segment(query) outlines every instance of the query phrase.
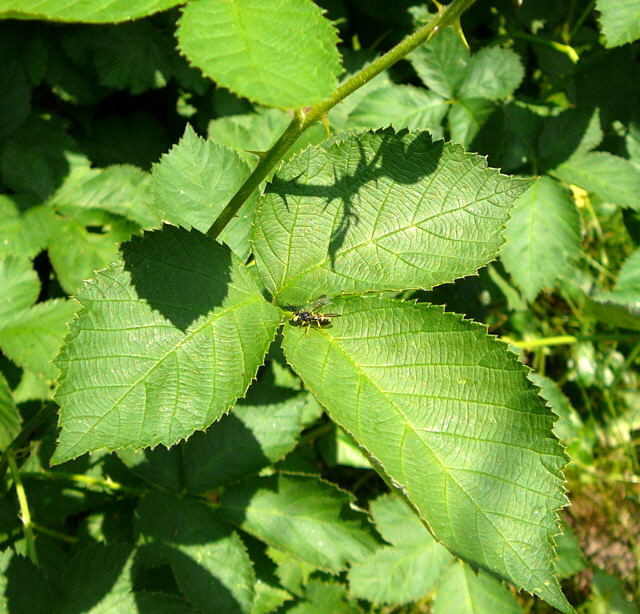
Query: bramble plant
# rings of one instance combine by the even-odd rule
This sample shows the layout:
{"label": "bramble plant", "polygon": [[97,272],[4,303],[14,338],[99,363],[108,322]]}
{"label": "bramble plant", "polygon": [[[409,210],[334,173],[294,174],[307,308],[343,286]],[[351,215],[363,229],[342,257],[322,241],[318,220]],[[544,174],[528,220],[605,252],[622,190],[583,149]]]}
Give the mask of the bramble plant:
{"label": "bramble plant", "polygon": [[[640,135],[632,106],[640,82],[628,76],[637,57],[637,25],[640,1],[573,2],[565,12],[542,4],[455,0],[431,10],[412,2],[277,0],[0,1],[3,99],[0,106],[0,374],[3,574],[5,612],[173,612],[179,613],[474,612],[571,611],[584,600],[559,584],[587,566],[562,512],[568,504],[565,479],[583,467],[596,467],[595,434],[613,433],[587,400],[599,377],[622,386],[607,406],[634,407],[640,323],[639,223]],[[559,356],[549,379],[543,351],[559,344],[594,352],[599,341],[617,343],[617,367],[586,383],[581,355]],[[593,422],[606,425],[590,431],[559,386],[575,381]],[[597,574],[586,600],[602,608],[603,578]],[[625,600],[628,578],[621,575],[615,594]],[[622,68],[607,73],[613,54]]]}

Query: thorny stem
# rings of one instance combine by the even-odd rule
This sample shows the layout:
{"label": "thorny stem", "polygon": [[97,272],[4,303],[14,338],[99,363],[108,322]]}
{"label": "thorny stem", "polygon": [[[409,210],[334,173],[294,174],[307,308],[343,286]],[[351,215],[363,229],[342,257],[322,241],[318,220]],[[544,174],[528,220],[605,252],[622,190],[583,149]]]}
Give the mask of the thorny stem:
{"label": "thorny stem", "polygon": [[329,98],[313,107],[296,111],[290,124],[282,135],[262,159],[238,191],[232,198],[207,232],[208,237],[216,238],[236,214],[252,193],[269,174],[299,137],[310,125],[326,116],[327,112],[346,97],[394,64],[445,27],[456,23],[467,9],[474,4],[476,0],[455,0],[440,10],[431,21],[419,28],[386,53],[378,58],[341,84]]}

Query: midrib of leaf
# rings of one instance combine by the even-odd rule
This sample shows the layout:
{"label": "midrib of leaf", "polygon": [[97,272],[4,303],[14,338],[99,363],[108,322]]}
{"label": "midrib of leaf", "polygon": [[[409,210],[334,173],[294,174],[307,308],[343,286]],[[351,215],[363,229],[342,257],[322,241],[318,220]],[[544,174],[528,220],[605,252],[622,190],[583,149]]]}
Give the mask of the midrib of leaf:
{"label": "midrib of leaf", "polygon": [[[201,325],[176,343],[162,356],[144,373],[126,389],[123,393],[114,403],[111,409],[98,418],[93,424],[88,427],[85,435],[88,435],[105,419],[118,409],[119,405],[128,394],[154,372],[166,359],[175,354],[178,349],[184,344],[207,327],[211,325],[222,316],[230,312],[234,312],[238,308],[246,305],[256,300],[260,301],[261,297],[253,296],[243,301],[235,304],[214,314]],[[141,429],[144,429],[145,418],[144,415],[141,424]],[[136,302],[130,300],[118,301],[121,302]],[[146,403],[145,403],[143,408],[146,413]],[[179,389],[179,378],[176,385]],[[152,360],[154,358],[145,357],[146,358]],[[174,403],[174,412],[176,408]],[[244,353],[243,358],[247,355]],[[102,356],[98,358],[106,358]],[[72,392],[76,392],[75,388]]]}
{"label": "midrib of leaf", "polygon": [[[460,207],[439,212],[421,220],[399,228],[376,237],[372,237],[365,241],[345,249],[337,251],[333,257],[334,262],[339,258],[368,245],[375,244],[379,241],[414,228],[422,231],[447,241],[465,243],[486,243],[486,241],[473,241],[468,238],[458,239],[438,235],[430,230],[420,227],[420,225],[443,216],[456,213],[483,201],[508,193],[508,191],[501,191],[472,201]],[[313,271],[323,267],[331,261],[331,256],[327,255],[324,259],[301,271],[296,276],[291,278],[275,293],[276,297]],[[472,169],[468,170],[458,178],[442,200],[446,199],[455,187]],[[290,261],[291,243],[291,237],[287,253],[287,269],[283,271],[283,277],[287,274]],[[433,179],[420,197],[419,203],[421,203],[432,184]],[[300,207],[296,207],[293,222],[294,226]],[[333,274],[342,274],[334,269]],[[400,257],[394,253],[394,257]],[[335,226],[335,217],[333,223]]]}
{"label": "midrib of leaf", "polygon": [[[451,474],[438,456],[427,443],[418,435],[421,431],[413,427],[402,411],[396,404],[366,373],[336,341],[326,329],[319,329],[320,333],[324,334],[329,342],[327,346],[328,350],[323,363],[323,373],[326,366],[330,348],[334,347],[345,357],[359,375],[359,380],[357,398],[359,402],[360,394],[360,380],[366,380],[391,407],[402,420],[404,425],[403,442],[407,431],[409,427],[427,451],[438,464],[443,474],[450,479],[473,505],[477,516],[481,514],[500,536],[502,540],[518,558],[526,569],[544,586],[544,581],[511,544],[510,540],[506,538],[493,521]],[[361,447],[365,449],[368,455],[376,461],[376,465],[386,472],[381,461],[375,457],[363,443],[342,425],[340,425]],[[403,462],[404,454],[404,447],[400,446],[400,463],[404,484],[408,483]],[[521,487],[525,490],[529,490],[550,500],[556,502],[548,494]],[[497,476],[490,476],[491,478],[511,484],[517,488],[521,488],[520,484],[511,483]],[[417,509],[409,497],[401,490],[396,490],[411,503],[412,509]],[[429,529],[433,533],[428,521],[418,512],[419,517]],[[356,419],[360,424],[360,403],[356,407]],[[313,393],[313,386],[305,380],[305,386]],[[451,515],[447,504],[447,518],[451,521]],[[451,535],[455,537],[457,543],[458,537],[455,531],[451,530]],[[445,493],[445,499],[448,486],[446,479],[444,483]],[[485,566],[489,569],[486,559],[483,554]],[[481,540],[478,540],[479,545],[483,548]],[[327,411],[331,415],[331,409],[327,407]],[[535,525],[544,529],[544,525]],[[425,397],[432,398],[428,395],[420,395]],[[392,484],[395,480],[390,476]],[[353,310],[350,315],[358,312]],[[554,456],[549,453],[545,456]],[[503,368],[497,371],[505,371]],[[470,470],[464,468],[465,472]],[[499,405],[491,404],[496,407]],[[457,434],[452,436],[457,437]]]}

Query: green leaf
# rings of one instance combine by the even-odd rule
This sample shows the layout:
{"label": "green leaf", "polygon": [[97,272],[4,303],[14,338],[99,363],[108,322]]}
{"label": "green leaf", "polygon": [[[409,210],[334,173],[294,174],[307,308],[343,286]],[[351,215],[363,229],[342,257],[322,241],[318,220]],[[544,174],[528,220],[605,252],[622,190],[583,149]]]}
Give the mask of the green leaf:
{"label": "green leaf", "polygon": [[0,256],[0,326],[9,315],[27,308],[35,302],[40,290],[40,283],[37,274],[28,259],[10,255],[8,256]]}
{"label": "green leaf", "polygon": [[336,428],[316,442],[316,446],[321,453],[324,461],[329,467],[333,467],[337,465],[342,465],[366,469],[371,469],[371,465],[368,459],[364,456],[355,443],[342,429]]}
{"label": "green leaf", "polygon": [[140,591],[136,591],[135,596],[136,604],[136,608],[135,612],[159,614],[200,614],[200,612],[192,607],[182,599],[172,595],[156,593],[149,593]]}
{"label": "green leaf", "polygon": [[497,614],[522,614],[522,610],[515,598],[506,588],[494,579],[482,573],[478,575],[467,565],[459,561],[451,567],[445,575],[438,589],[434,603],[433,614]]}
{"label": "green leaf", "polygon": [[135,451],[131,449],[118,450],[117,454],[120,459],[129,469],[135,475],[141,478],[148,484],[173,492],[181,492],[184,486],[182,456],[180,447],[173,447],[169,449],[162,447],[157,447],[152,450],[146,449]]}
{"label": "green leaf", "polygon": [[354,564],[349,573],[350,592],[355,597],[369,600],[376,604],[383,603],[401,605],[421,598],[433,589],[444,569],[454,560],[447,550],[437,542],[416,516],[402,500],[392,495],[385,495],[375,500],[371,506],[371,511],[379,531],[385,539],[396,545],[381,548],[359,563]]}
{"label": "green leaf", "polygon": [[193,605],[205,614],[233,614],[250,612],[253,599],[255,577],[250,560],[240,539],[221,518],[217,510],[202,502],[187,498],[177,498],[155,491],[146,495],[141,501],[137,509],[138,526],[143,542],[151,545],[152,551],[170,564],[181,590]]}
{"label": "green leaf", "polygon": [[182,3],[183,0],[136,0],[132,2],[128,0],[75,0],[61,3],[57,0],[0,0],[0,15],[4,18],[33,19],[42,19],[46,20],[91,23],[112,23],[137,19],[165,10]]}
{"label": "green leaf", "polygon": [[237,94],[264,105],[282,108],[299,108],[312,105],[328,97],[336,87],[337,77],[341,72],[340,57],[336,47],[338,40],[334,26],[322,16],[322,9],[308,0],[272,0],[266,3],[261,0],[235,0],[231,2],[220,2],[216,0],[194,0],[184,8],[177,33],[180,49],[193,65],[201,69],[203,74]]}
{"label": "green leaf", "polygon": [[471,146],[474,140],[497,111],[498,107],[495,102],[482,98],[469,98],[455,102],[451,107],[448,118],[449,128],[451,141],[459,143],[466,147]]}
{"label": "green leaf", "polygon": [[448,26],[426,43],[416,49],[407,56],[422,81],[432,90],[444,98],[451,99],[456,97],[467,72],[467,67],[469,59],[469,52],[463,43],[454,27]]}
{"label": "green leaf", "polygon": [[161,210],[165,220],[188,229],[195,228],[205,233],[227,203],[248,176],[250,171],[248,165],[240,159],[237,153],[213,141],[200,138],[188,124],[181,140],[153,167],[152,178],[158,206]]}
{"label": "green leaf", "polygon": [[510,179],[487,167],[484,158],[464,152],[460,146],[432,141],[426,133],[396,133],[387,131],[350,136],[324,148],[309,148],[282,166],[269,186],[256,215],[253,238],[257,265],[264,284],[280,303],[301,303],[313,300],[319,295],[407,288],[428,288],[474,272],[492,258],[502,241],[500,233],[512,202],[530,185],[528,181]]}
{"label": "green leaf", "polygon": [[77,296],[84,308],[71,326],[71,333],[58,359],[62,373],[57,398],[60,405],[62,433],[53,461],[59,463],[88,451],[173,444],[199,430],[203,430],[225,413],[246,390],[262,361],[279,322],[280,311],[264,300],[251,274],[227,249],[195,231],[167,227],[162,231],[148,233],[123,245],[121,260],[99,273],[95,281],[85,285]]}
{"label": "green leaf", "polygon": [[592,152],[575,155],[557,168],[552,173],[567,183],[574,184],[588,191],[596,194],[604,200],[640,211],[640,200],[637,196],[640,192],[640,168],[625,159],[606,152]]}
{"label": "green leaf", "polygon": [[524,70],[520,58],[513,50],[496,47],[486,47],[472,55],[468,63],[467,70],[459,92],[459,97],[463,99],[476,98],[483,98],[491,100],[497,100],[506,98],[511,95],[521,82],[524,76]]}
{"label": "green leaf", "polygon": [[345,585],[335,583],[328,583],[317,580],[311,580],[306,584],[305,591],[304,600],[295,605],[287,610],[287,614],[360,614],[361,611],[356,604],[348,601]]}
{"label": "green leaf", "polygon": [[16,364],[40,377],[50,380],[57,378],[58,371],[52,362],[58,351],[67,332],[67,324],[78,309],[76,302],[58,299],[39,303],[28,309],[16,313],[4,320],[0,327],[0,349]]}
{"label": "green leaf", "polygon": [[501,256],[505,266],[518,286],[529,300],[533,301],[543,288],[552,286],[557,279],[562,279],[569,274],[573,263],[580,253],[580,221],[578,213],[569,192],[555,181],[547,177],[541,177],[527,192],[518,199],[512,211],[512,218],[508,221],[504,234],[506,242],[502,249]]}
{"label": "green leaf", "polygon": [[0,166],[3,182],[17,193],[30,195],[45,201],[59,186],[69,171],[71,155],[70,151],[74,148],[74,144],[67,134],[59,121],[38,119],[26,122],[9,136],[0,150]]}
{"label": "green leaf", "polygon": [[52,597],[48,583],[43,571],[26,558],[17,554],[12,549],[7,549],[0,553],[0,606],[0,614],[18,614],[22,612],[32,614],[51,614]]}
{"label": "green leaf", "polygon": [[640,0],[597,0],[596,8],[601,14],[600,19],[602,30],[606,38],[606,46],[610,48],[632,42],[640,37]]}
{"label": "green leaf", "polygon": [[503,149],[500,159],[502,168],[513,170],[533,161],[538,155],[537,141],[543,124],[542,108],[519,101],[512,101],[502,107],[504,119],[504,138],[508,146]]}
{"label": "green leaf", "polygon": [[93,232],[75,219],[61,221],[58,225],[56,231],[52,236],[49,243],[48,253],[52,264],[61,286],[69,294],[75,294],[80,288],[84,281],[95,277],[95,273],[117,259],[118,253],[118,244],[129,239],[137,227],[123,220],[113,220],[105,232]]}
{"label": "green leaf", "polygon": [[332,418],[358,442],[387,482],[408,500],[437,539],[462,558],[538,595],[565,613],[570,611],[554,574],[551,536],[556,533],[556,510],[567,503],[562,488],[562,472],[565,461],[560,445],[551,433],[553,418],[526,377],[526,370],[505,345],[488,336],[483,327],[437,307],[375,297],[334,299],[330,309],[342,314],[330,326],[303,331],[298,326],[286,325],[283,346],[287,359]]}
{"label": "green leaf", "polygon": [[19,254],[26,258],[32,258],[46,246],[57,222],[56,216],[50,207],[38,206],[27,209],[24,213],[20,212],[22,201],[32,199],[23,199],[19,197],[12,197],[5,195],[0,195],[0,256]]}
{"label": "green leaf", "polygon": [[606,299],[626,303],[640,302],[640,249],[638,249],[629,256],[620,270],[613,290],[605,295]]}
{"label": "green leaf", "polygon": [[587,569],[587,564],[582,553],[578,542],[572,530],[567,524],[563,522],[562,527],[563,531],[560,535],[556,536],[558,560],[557,562],[558,574],[561,579],[568,578],[583,570]]}
{"label": "green leaf", "polygon": [[442,130],[441,123],[449,108],[448,104],[438,95],[427,90],[409,85],[390,85],[375,90],[360,103],[351,113],[348,119],[350,127],[375,129],[391,126],[397,130],[405,128],[413,130],[427,130],[436,138],[442,138]]}
{"label": "green leaf", "polygon": [[49,200],[49,204],[59,211],[69,216],[78,215],[89,210],[99,210],[125,217],[143,228],[152,228],[161,226],[161,220],[154,203],[149,174],[132,165],[116,165],[101,169],[95,169],[87,167],[74,167],[62,185]]}
{"label": "green leaf", "polygon": [[101,544],[94,544],[79,551],[69,563],[65,571],[60,601],[61,607],[56,610],[62,614],[76,614],[80,612],[89,612],[93,614],[108,614],[116,612],[136,611],[132,572],[133,558],[131,546],[124,544],[105,545]]}
{"label": "green leaf", "polygon": [[210,427],[206,433],[197,433],[184,444],[184,471],[187,487],[192,492],[202,492],[256,473],[269,464],[279,461],[294,448],[304,425],[306,408],[310,401],[309,394],[275,386],[269,382],[261,381],[250,388],[247,397],[239,402],[232,412]]}
{"label": "green leaf", "polygon": [[574,154],[585,153],[599,145],[602,140],[603,136],[598,109],[569,109],[549,119],[540,135],[538,143],[539,156],[544,167],[549,169],[555,167],[569,159]]}
{"label": "green leaf", "polygon": [[0,371],[0,451],[4,451],[8,447],[20,430],[21,420],[20,414],[13,399],[9,385],[3,374]]}
{"label": "green leaf", "polygon": [[348,563],[363,559],[375,548],[376,542],[368,529],[364,515],[350,508],[351,496],[324,482],[314,478],[279,475],[269,477],[255,478],[226,488],[221,499],[223,513],[228,520],[259,539],[277,547],[314,566],[336,573],[344,569]]}

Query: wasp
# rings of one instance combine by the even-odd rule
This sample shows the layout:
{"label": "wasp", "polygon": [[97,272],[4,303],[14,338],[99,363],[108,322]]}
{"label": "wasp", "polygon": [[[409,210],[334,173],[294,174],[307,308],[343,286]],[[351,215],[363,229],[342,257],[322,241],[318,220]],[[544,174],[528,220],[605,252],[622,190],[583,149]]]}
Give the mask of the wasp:
{"label": "wasp", "polygon": [[313,325],[322,326],[326,326],[331,324],[332,318],[336,317],[340,317],[341,314],[331,313],[318,313],[315,310],[323,306],[329,301],[329,297],[326,295],[322,295],[313,302],[308,309],[306,308],[300,308],[295,311],[291,319],[292,323],[302,326],[309,327]]}

